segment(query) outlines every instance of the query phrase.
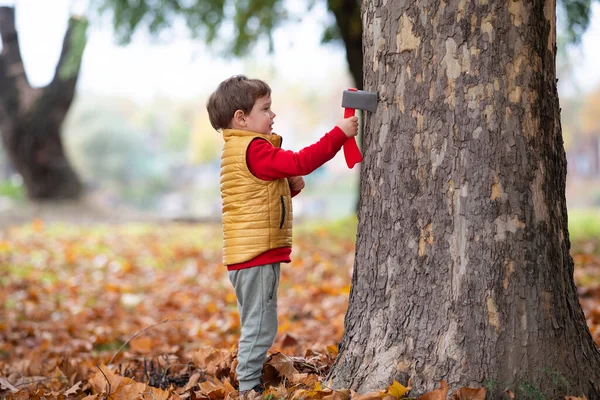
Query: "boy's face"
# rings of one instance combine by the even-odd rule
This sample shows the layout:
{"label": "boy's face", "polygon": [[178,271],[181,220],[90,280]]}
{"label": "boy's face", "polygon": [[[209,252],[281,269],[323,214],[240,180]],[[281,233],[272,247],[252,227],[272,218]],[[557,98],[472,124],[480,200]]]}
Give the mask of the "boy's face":
{"label": "boy's face", "polygon": [[245,120],[246,124],[245,129],[254,132],[268,135],[272,133],[272,126],[276,115],[271,108],[271,97],[269,95],[258,98],[255,102],[251,112],[245,116]]}

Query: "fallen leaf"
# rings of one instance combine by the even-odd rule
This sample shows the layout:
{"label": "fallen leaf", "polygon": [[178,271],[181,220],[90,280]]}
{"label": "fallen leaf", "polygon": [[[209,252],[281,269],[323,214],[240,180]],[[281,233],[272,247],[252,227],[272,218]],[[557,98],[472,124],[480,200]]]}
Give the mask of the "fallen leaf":
{"label": "fallen leaf", "polygon": [[300,372],[294,367],[293,360],[289,357],[281,353],[277,353],[272,356],[268,364],[272,365],[278,371],[280,375],[291,381],[293,380],[294,376]]}
{"label": "fallen leaf", "polygon": [[355,394],[352,390],[351,395],[351,399],[354,400],[382,400],[385,396],[385,392],[381,391],[376,391],[363,394]]}
{"label": "fallen leaf", "polygon": [[69,389],[63,393],[66,396],[77,394],[81,389],[82,387],[82,381],[80,381],[75,384]]}
{"label": "fallen leaf", "polygon": [[342,389],[344,390],[334,391],[333,393],[322,398],[322,400],[349,400],[350,398],[350,390],[346,389]]}
{"label": "fallen leaf", "polygon": [[485,400],[486,394],[486,388],[474,388],[462,387],[453,393],[451,400]]}
{"label": "fallen leaf", "polygon": [[449,389],[447,384],[445,380],[441,380],[440,382],[440,386],[439,388],[424,394],[417,399],[419,400],[446,400],[447,394]]}
{"label": "fallen leaf", "polygon": [[299,342],[298,341],[298,340],[288,333],[285,333],[282,340],[281,341],[281,347],[283,348],[297,346]]}
{"label": "fallen leaf", "polygon": [[150,353],[155,346],[151,337],[144,336],[134,338],[130,342],[131,350],[137,352],[141,353],[146,354]]}
{"label": "fallen leaf", "polygon": [[411,388],[410,387],[406,387],[401,384],[395,380],[394,380],[392,384],[393,385],[388,386],[386,393],[387,394],[392,396],[397,399],[399,399],[405,395]]}
{"label": "fallen leaf", "polygon": [[4,376],[0,376],[0,388],[3,389],[7,389],[11,391],[13,393],[15,393],[19,391],[19,389],[12,385]]}

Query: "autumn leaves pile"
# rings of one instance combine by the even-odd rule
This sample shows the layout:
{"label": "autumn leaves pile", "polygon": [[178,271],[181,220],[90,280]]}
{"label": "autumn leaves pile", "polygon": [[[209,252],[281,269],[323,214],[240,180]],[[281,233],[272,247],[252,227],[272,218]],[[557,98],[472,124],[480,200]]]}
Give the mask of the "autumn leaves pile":
{"label": "autumn leaves pile", "polygon": [[[0,235],[0,355],[0,398],[13,399],[222,399],[238,397],[234,373],[239,323],[234,294],[220,259],[220,226],[148,225],[96,226],[46,225],[40,220],[29,224],[5,229]],[[368,399],[395,399],[410,396],[409,383],[394,383],[374,393],[359,395],[349,390],[332,391],[325,379],[337,354],[337,345],[341,338],[349,291],[354,252],[354,227],[339,234],[326,229],[299,230],[295,238],[294,263],[283,266],[280,290],[280,329],[263,377],[269,384],[265,398]],[[582,251],[574,256],[577,265],[576,278],[581,285],[582,304],[597,344],[600,338],[599,277],[598,246],[590,251]],[[441,381],[439,389],[423,396],[422,400],[452,399],[484,399],[485,388],[463,389],[451,394]]]}

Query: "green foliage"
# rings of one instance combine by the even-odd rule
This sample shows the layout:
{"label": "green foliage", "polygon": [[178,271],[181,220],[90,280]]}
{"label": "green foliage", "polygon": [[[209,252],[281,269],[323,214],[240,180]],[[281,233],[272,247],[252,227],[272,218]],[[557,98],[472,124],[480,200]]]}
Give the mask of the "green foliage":
{"label": "green foliage", "polygon": [[[126,0],[93,0],[92,4],[101,14],[112,10],[113,25],[119,41],[124,44],[129,42],[137,29],[146,29],[154,36],[173,27],[178,20],[183,20],[193,37],[201,37],[208,44],[212,44],[220,37],[219,45],[224,44],[224,50],[237,56],[246,54],[259,39],[267,39],[272,46],[272,34],[275,28],[290,18],[285,8],[283,0],[245,0],[241,1],[219,0],[163,0],[159,2],[148,0],[138,0],[134,2]],[[220,29],[234,29],[220,36]]]}
{"label": "green foliage", "polygon": [[87,20],[75,17],[71,17],[69,24],[70,28],[72,31],[68,48],[65,63],[62,64],[59,73],[59,77],[63,80],[70,79],[77,76],[79,71],[87,41],[86,33],[89,24]]}
{"label": "green foliage", "polygon": [[567,41],[570,43],[578,43],[589,25],[591,13],[591,5],[593,0],[560,0],[557,4],[560,8],[559,11],[563,12],[566,20],[566,29]]}
{"label": "green foliage", "polygon": [[576,209],[574,210],[569,210],[568,214],[569,228],[569,235],[572,240],[577,240],[595,237],[600,237],[600,212],[596,209]]}
{"label": "green foliage", "polygon": [[0,197],[8,198],[14,200],[23,200],[26,196],[25,190],[22,184],[15,182],[11,180],[6,180],[0,183]]}

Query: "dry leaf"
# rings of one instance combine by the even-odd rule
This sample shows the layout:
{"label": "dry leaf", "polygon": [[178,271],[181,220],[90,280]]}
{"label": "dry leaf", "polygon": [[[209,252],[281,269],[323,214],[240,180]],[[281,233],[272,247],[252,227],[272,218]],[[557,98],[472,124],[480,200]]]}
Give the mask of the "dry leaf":
{"label": "dry leaf", "polygon": [[322,400],[349,400],[350,398],[350,390],[346,389],[342,389],[344,390],[334,391],[333,393],[322,398]]}
{"label": "dry leaf", "polygon": [[405,395],[411,389],[410,387],[406,387],[401,384],[395,380],[394,380],[392,384],[393,385],[388,386],[386,393],[387,394],[392,396],[396,399],[399,399]]}
{"label": "dry leaf", "polygon": [[7,389],[11,391],[13,393],[15,393],[19,391],[19,389],[14,386],[8,381],[6,377],[2,376],[0,376],[0,388],[3,389]]}
{"label": "dry leaf", "polygon": [[453,393],[451,400],[485,400],[486,394],[486,388],[474,388],[462,387]]}
{"label": "dry leaf", "polygon": [[76,394],[81,390],[82,386],[82,381],[79,381],[71,387],[71,388],[64,392],[64,395],[67,396]]}
{"label": "dry leaf", "polygon": [[140,353],[147,354],[151,352],[155,346],[154,347],[154,342],[152,338],[144,336],[134,338],[130,342],[131,350]]}
{"label": "dry leaf", "polygon": [[364,394],[356,394],[352,390],[351,395],[351,399],[354,400],[382,400],[385,396],[385,392],[381,391],[377,391],[371,392]]}
{"label": "dry leaf", "polygon": [[291,381],[293,380],[294,376],[299,373],[294,366],[293,360],[289,357],[281,353],[277,353],[272,356],[268,364],[272,365],[278,371],[280,375]]}
{"label": "dry leaf", "polygon": [[441,380],[440,383],[440,387],[419,397],[418,400],[446,400],[447,394],[449,389],[447,384],[445,380]]}
{"label": "dry leaf", "polygon": [[293,336],[288,333],[285,333],[281,342],[281,348],[291,347],[299,345],[298,344],[298,340]]}

